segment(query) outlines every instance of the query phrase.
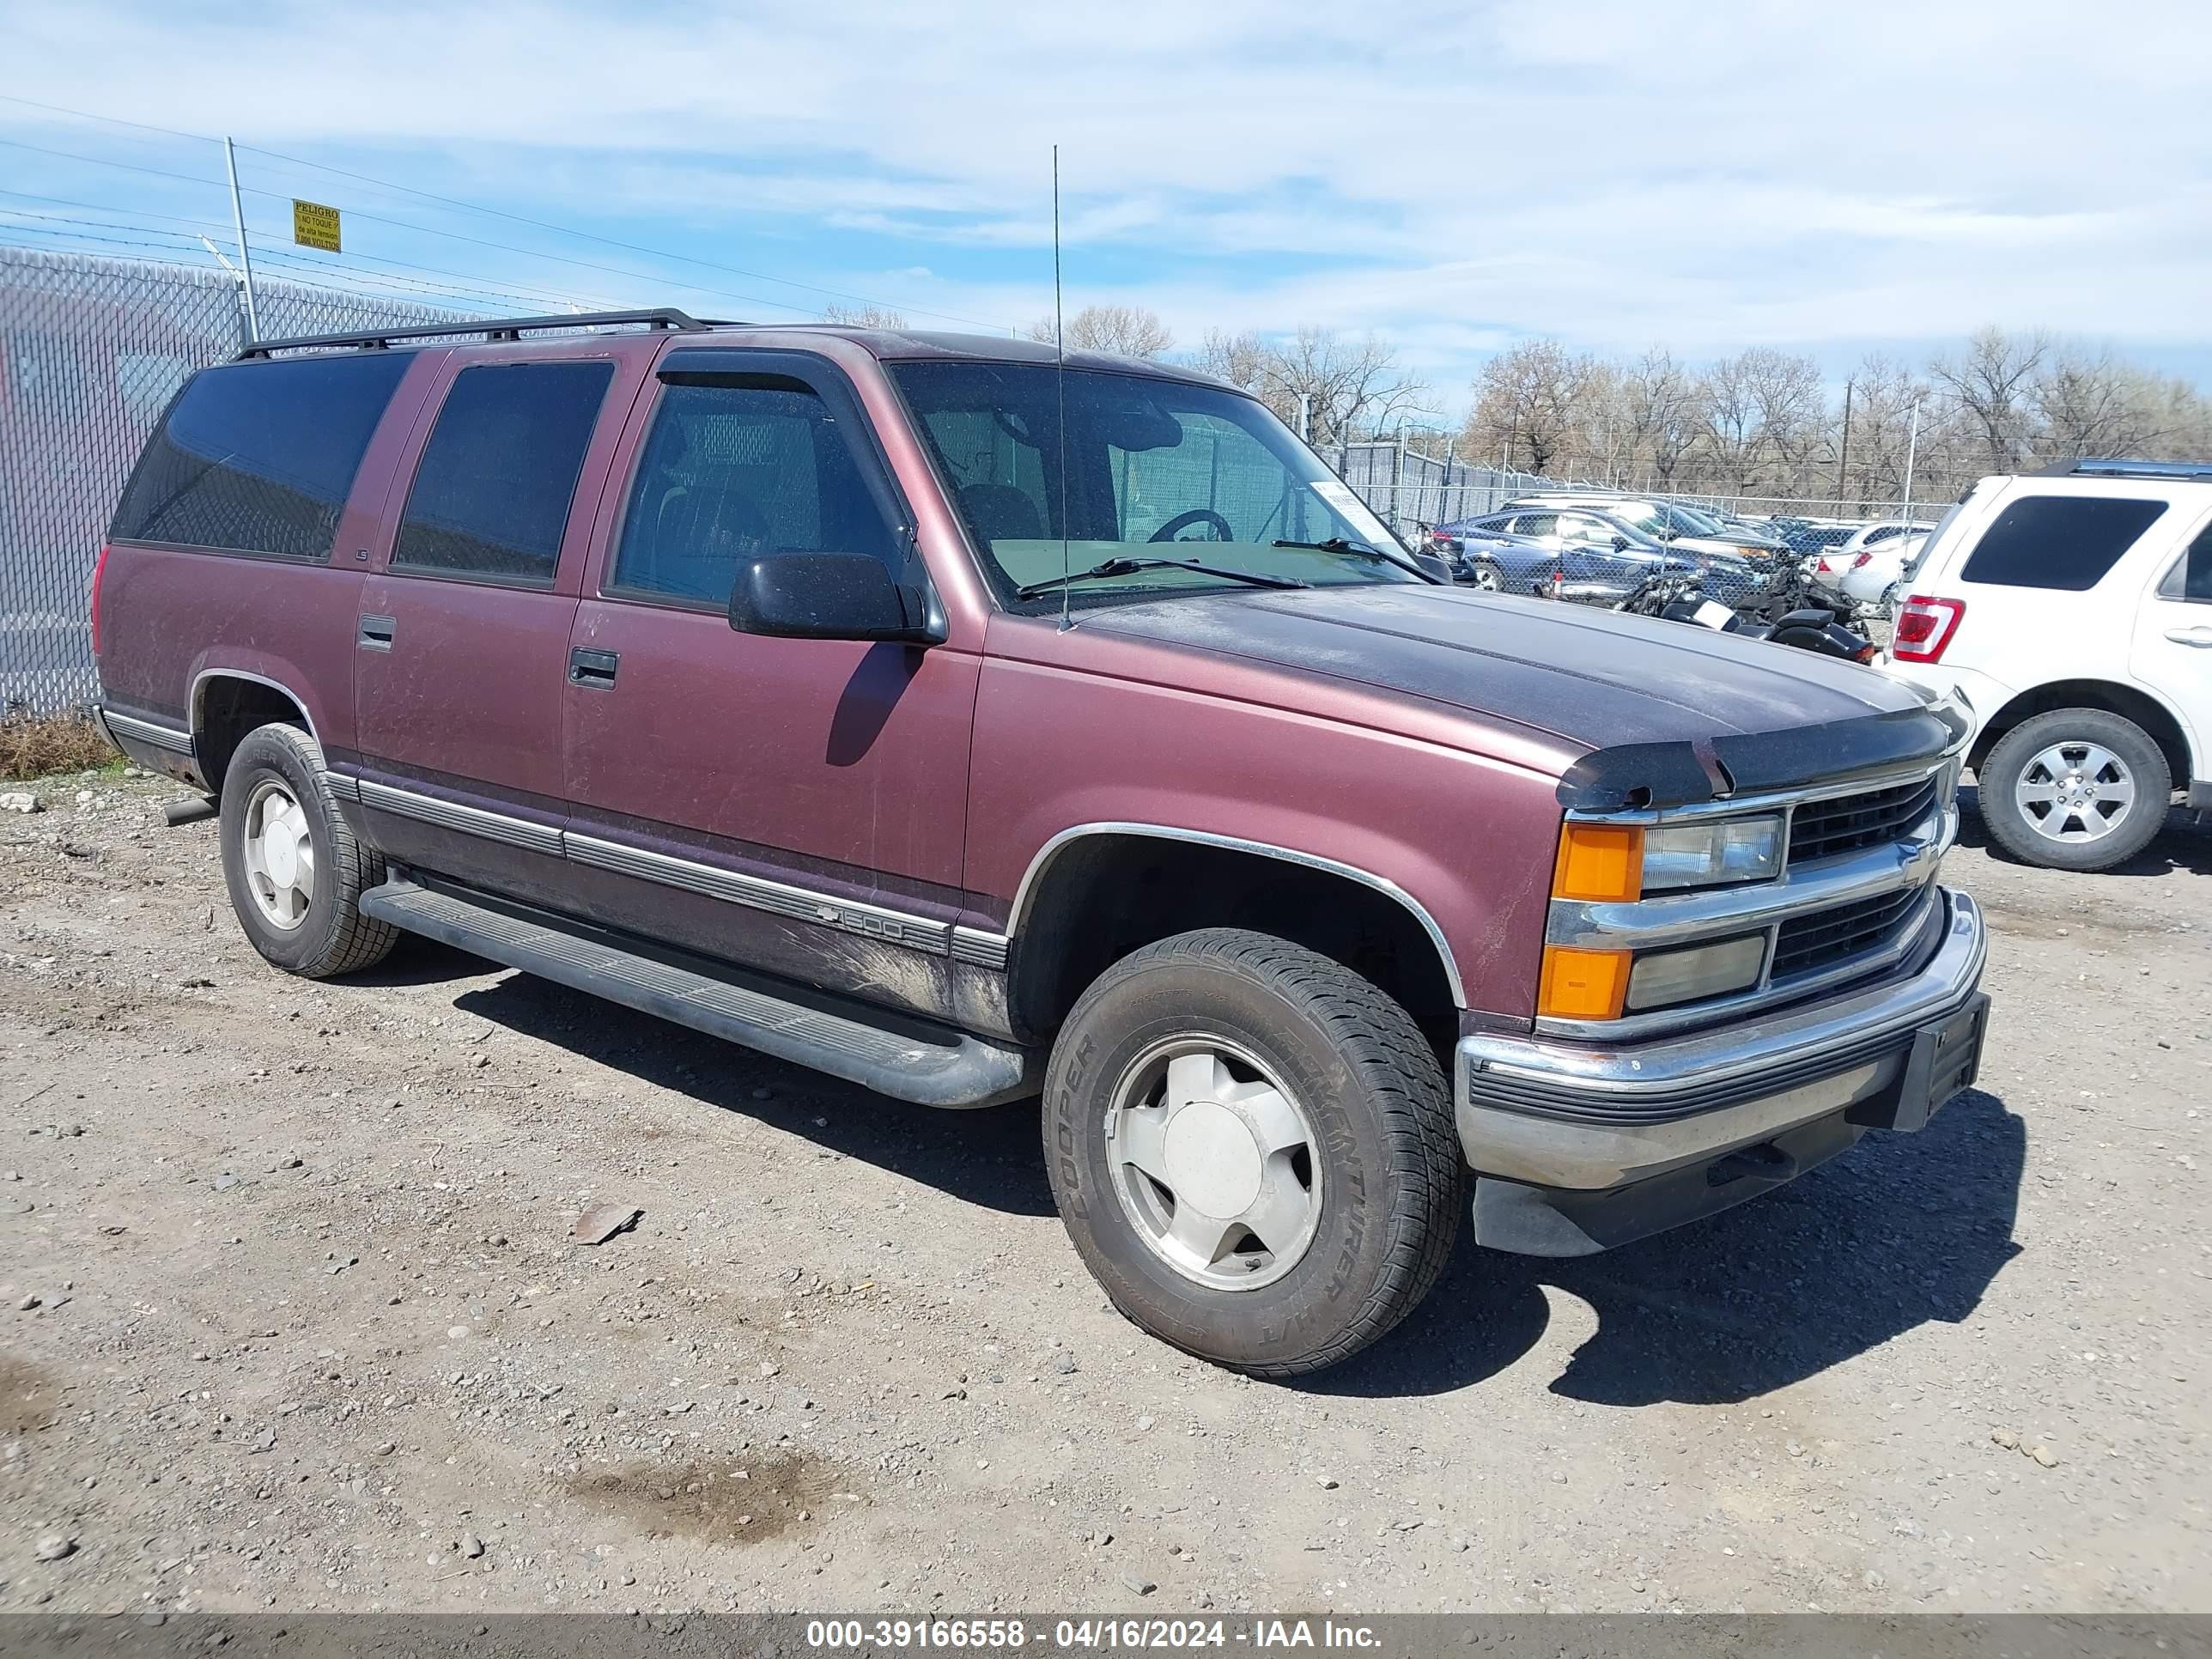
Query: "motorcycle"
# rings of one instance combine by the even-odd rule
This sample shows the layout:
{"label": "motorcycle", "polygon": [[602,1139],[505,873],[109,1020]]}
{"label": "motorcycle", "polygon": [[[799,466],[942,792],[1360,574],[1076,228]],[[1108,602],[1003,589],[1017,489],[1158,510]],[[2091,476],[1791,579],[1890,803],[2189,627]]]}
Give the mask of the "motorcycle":
{"label": "motorcycle", "polygon": [[1790,599],[1806,598],[1811,584],[1784,582],[1782,593],[1762,595],[1749,614],[1706,597],[1696,577],[1661,573],[1647,578],[1613,609],[1707,628],[1747,638],[1759,639],[1846,660],[1869,664],[1878,655],[1881,647],[1840,623],[1836,609],[1815,603],[1783,608]]}

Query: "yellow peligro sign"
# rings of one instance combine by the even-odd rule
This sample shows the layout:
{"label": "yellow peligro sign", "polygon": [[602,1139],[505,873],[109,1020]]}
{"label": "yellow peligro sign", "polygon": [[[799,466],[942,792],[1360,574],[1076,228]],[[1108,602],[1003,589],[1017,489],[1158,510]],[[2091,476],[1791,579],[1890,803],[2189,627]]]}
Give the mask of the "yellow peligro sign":
{"label": "yellow peligro sign", "polygon": [[341,252],[341,232],[340,216],[337,209],[315,203],[295,199],[293,203],[294,240],[297,244],[333,252]]}

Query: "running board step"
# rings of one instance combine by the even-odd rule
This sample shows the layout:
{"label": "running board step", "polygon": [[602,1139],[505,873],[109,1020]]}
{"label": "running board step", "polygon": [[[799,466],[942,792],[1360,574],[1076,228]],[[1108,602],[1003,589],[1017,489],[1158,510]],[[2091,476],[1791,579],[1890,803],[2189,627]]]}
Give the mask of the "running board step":
{"label": "running board step", "polygon": [[750,987],[629,951],[603,937],[529,918],[446,890],[395,878],[361,896],[360,910],[380,921],[504,964],[915,1103],[944,1108],[985,1107],[1038,1092],[1029,1060],[1018,1050],[950,1033],[943,1042],[924,1039],[786,1000]]}

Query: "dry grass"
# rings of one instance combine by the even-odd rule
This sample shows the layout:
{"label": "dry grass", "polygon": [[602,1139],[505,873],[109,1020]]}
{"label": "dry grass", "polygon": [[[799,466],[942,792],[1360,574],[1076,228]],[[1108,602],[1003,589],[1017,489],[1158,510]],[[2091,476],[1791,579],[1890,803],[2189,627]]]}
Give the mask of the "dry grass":
{"label": "dry grass", "polygon": [[58,773],[82,771],[122,764],[122,758],[90,720],[77,713],[40,716],[11,714],[0,717],[0,781],[23,781]]}

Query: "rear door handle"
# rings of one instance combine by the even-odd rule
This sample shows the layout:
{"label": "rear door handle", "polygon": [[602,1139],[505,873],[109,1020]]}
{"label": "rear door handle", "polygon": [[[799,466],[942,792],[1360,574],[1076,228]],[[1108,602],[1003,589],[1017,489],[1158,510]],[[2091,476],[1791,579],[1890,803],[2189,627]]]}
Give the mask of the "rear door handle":
{"label": "rear door handle", "polygon": [[571,649],[568,678],[571,684],[594,689],[611,689],[615,685],[619,660],[617,653],[579,647]]}
{"label": "rear door handle", "polygon": [[364,615],[360,617],[358,643],[361,649],[388,653],[392,649],[396,629],[395,619],[389,617]]}
{"label": "rear door handle", "polygon": [[2188,628],[2166,630],[2166,637],[2172,641],[2197,647],[2212,647],[2212,628],[2202,625]]}

